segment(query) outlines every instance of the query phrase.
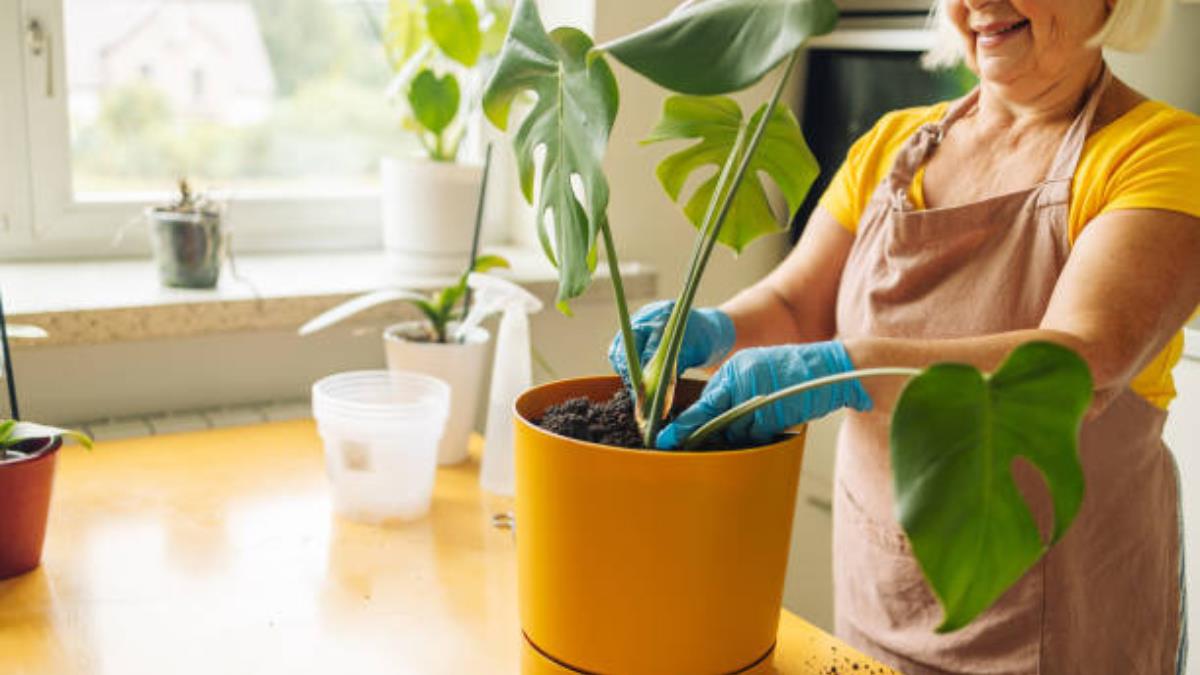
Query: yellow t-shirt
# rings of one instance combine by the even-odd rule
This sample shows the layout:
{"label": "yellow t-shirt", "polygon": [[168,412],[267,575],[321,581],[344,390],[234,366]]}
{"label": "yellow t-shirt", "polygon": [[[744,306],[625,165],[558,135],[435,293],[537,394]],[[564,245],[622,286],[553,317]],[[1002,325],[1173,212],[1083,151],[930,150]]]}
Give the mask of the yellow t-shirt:
{"label": "yellow t-shirt", "polygon": [[[1088,137],[1073,180],[1069,214],[1069,241],[1073,243],[1086,226],[1102,213],[1123,209],[1163,209],[1200,217],[1200,117],[1156,101],[1146,101]],[[899,149],[921,125],[943,118],[948,102],[889,113],[855,143],[819,203],[842,225],[853,233],[877,185],[889,173]],[[1154,405],[1165,409],[1176,393],[1171,372],[1183,352],[1182,332],[1131,382],[1132,389]],[[923,168],[917,174],[909,191],[914,207],[924,209]]]}

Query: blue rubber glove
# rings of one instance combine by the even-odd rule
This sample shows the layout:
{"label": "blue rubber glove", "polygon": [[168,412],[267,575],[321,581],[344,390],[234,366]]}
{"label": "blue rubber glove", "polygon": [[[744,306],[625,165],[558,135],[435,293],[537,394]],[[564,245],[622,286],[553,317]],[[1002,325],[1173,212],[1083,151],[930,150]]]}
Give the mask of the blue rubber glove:
{"label": "blue rubber glove", "polygon": [[[707,384],[699,400],[659,433],[655,443],[662,449],[674,449],[702,425],[727,410],[755,396],[769,393],[818,378],[850,371],[855,368],[841,342],[826,342],[747,349],[738,352],[724,364]],[[871,410],[873,403],[857,379],[825,386],[777,401],[743,417],[724,430],[726,440],[735,444],[760,444],[768,442],[788,428],[821,417],[842,407],[850,407],[859,411]]]}
{"label": "blue rubber glove", "polygon": [[[735,329],[731,318],[722,310],[714,308],[691,309],[680,351],[678,374],[690,368],[716,364],[728,354],[735,342]],[[631,321],[637,351],[643,367],[647,364],[660,344],[674,301],[664,300],[647,305],[635,313]],[[610,346],[608,357],[613,369],[628,385],[629,379],[629,370],[622,336],[619,330]]]}

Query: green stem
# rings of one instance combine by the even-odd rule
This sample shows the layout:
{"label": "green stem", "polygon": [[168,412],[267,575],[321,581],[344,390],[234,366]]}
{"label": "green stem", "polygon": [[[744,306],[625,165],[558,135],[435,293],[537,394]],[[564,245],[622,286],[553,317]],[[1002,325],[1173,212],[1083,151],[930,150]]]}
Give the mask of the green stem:
{"label": "green stem", "polygon": [[630,382],[635,397],[634,406],[635,411],[640,410],[640,403],[645,395],[642,366],[636,348],[631,321],[619,267],[619,263],[608,220],[604,219],[601,223],[600,228],[604,242],[607,262],[616,300],[619,322],[627,360]]}
{"label": "green stem", "polygon": [[739,128],[731,150],[723,166],[710,199],[694,246],[681,297],[673,308],[664,327],[664,336],[659,348],[646,366],[646,383],[649,400],[644,401],[646,409],[637,408],[639,425],[646,447],[652,447],[651,443],[657,432],[656,425],[648,425],[647,420],[662,419],[664,411],[670,409],[677,380],[677,369],[678,357],[686,327],[687,314],[679,311],[680,305],[690,308],[694,293],[689,297],[688,290],[696,287],[702,272],[705,244],[709,237],[715,214],[734,168],[741,156],[746,134],[744,128]]}
{"label": "green stem", "polygon": [[738,419],[774,402],[824,386],[849,380],[872,377],[889,376],[914,376],[921,373],[922,369],[902,367],[885,367],[851,371],[812,380],[768,394],[756,396],[733,407],[703,425],[687,438],[682,445],[682,450],[695,450],[713,435],[723,430]]}
{"label": "green stem", "polygon": [[[793,52],[787,61],[782,74],[744,153],[739,159],[738,167],[728,190],[723,192],[715,190],[714,194],[720,195],[721,202],[714,219],[706,218],[702,238],[702,245],[697,247],[686,283],[669,319],[659,351],[667,349],[659,364],[657,352],[651,363],[663,370],[656,372],[656,383],[642,433],[646,447],[653,447],[654,440],[665,421],[666,405],[669,393],[666,389],[673,389],[679,354],[686,327],[686,318],[690,312],[702,276],[736,196],[777,106],[798,58],[798,52]],[[712,212],[710,201],[710,217]]]}

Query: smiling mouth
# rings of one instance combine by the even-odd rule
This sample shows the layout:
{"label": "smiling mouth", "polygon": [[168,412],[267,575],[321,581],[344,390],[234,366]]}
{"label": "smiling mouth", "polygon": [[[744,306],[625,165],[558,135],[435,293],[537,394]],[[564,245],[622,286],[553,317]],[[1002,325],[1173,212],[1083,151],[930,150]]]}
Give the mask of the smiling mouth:
{"label": "smiling mouth", "polygon": [[1025,19],[1004,27],[996,28],[989,27],[977,31],[979,36],[985,38],[996,38],[1010,34],[1020,30],[1024,28],[1030,24],[1029,20]]}

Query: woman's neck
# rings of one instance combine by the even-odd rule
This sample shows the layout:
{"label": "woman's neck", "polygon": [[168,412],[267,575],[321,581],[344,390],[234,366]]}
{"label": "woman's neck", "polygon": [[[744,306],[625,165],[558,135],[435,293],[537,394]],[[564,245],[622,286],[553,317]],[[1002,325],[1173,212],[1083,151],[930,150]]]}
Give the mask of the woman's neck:
{"label": "woman's neck", "polygon": [[979,121],[986,125],[1017,130],[1033,126],[1053,125],[1068,122],[1075,117],[1086,102],[1087,95],[1098,82],[1103,72],[1104,65],[1102,59],[1098,56],[1088,67],[1070,70],[1061,77],[1032,91],[994,83],[982,82],[978,108]]}

